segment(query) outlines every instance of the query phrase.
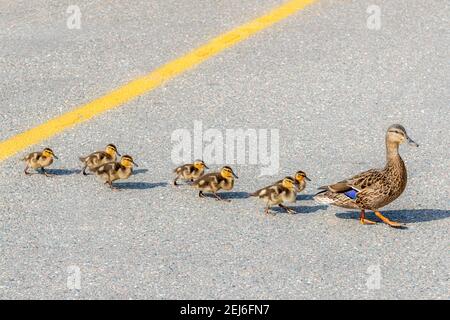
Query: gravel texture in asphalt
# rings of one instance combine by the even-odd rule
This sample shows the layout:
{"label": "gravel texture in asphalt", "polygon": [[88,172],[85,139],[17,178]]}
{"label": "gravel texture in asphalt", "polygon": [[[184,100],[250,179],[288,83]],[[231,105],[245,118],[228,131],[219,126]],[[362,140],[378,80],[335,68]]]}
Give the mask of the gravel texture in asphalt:
{"label": "gravel texture in asphalt", "polygon": [[[56,177],[24,176],[21,154],[0,163],[0,298],[59,298],[242,299],[366,298],[417,299],[449,299],[450,260],[449,145],[449,3],[445,1],[322,1],[314,4],[116,110],[110,111],[27,150],[33,151],[50,145],[60,158],[51,168]],[[68,30],[66,6],[57,1],[1,2],[0,11],[1,141],[91,100],[187,52],[219,34],[259,16],[283,2],[277,1],[154,1],[108,1],[78,1],[83,21],[80,30]],[[225,135],[227,129],[279,129],[279,170],[274,176],[260,176],[261,164],[230,164],[239,176],[233,191],[223,194],[231,203],[198,198],[196,191],[187,186],[173,188],[172,134],[181,128],[193,133],[196,121]],[[392,123],[402,123],[420,148],[401,146],[400,151],[408,169],[408,184],[403,196],[382,210],[390,219],[406,223],[408,229],[398,230],[381,223],[373,226],[359,225],[357,212],[320,205],[311,200],[318,186],[341,180],[366,169],[383,167],[385,159],[384,137],[386,128]],[[140,166],[129,180],[117,182],[120,192],[112,192],[93,177],[81,176],[78,158],[113,142],[121,153],[131,154]],[[312,180],[293,207],[298,213],[291,215],[278,211],[276,216],[264,216],[262,203],[246,194],[298,170],[304,170]],[[368,7],[375,3],[381,10],[379,31],[367,27]],[[71,285],[79,270],[80,288]],[[215,171],[223,163],[206,163]]]}

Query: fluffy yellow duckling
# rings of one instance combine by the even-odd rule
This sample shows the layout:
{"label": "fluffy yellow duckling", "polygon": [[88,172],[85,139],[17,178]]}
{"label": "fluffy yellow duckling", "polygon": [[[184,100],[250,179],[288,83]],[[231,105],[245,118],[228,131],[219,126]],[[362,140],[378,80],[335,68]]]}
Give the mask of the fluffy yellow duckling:
{"label": "fluffy yellow duckling", "polygon": [[173,186],[177,186],[177,180],[181,178],[181,179],[192,182],[197,179],[204,174],[204,169],[209,169],[206,165],[202,160],[197,160],[193,162],[195,163],[189,164],[185,164],[176,168],[173,172],[177,175],[176,176],[173,182]]}
{"label": "fluffy yellow duckling", "polygon": [[287,212],[292,214],[296,212],[295,211],[283,205],[283,202],[288,202],[295,203],[296,199],[297,190],[295,186],[295,180],[291,177],[286,177],[280,182],[282,183],[276,182],[276,183],[261,189],[249,195],[251,196],[258,197],[266,202],[265,214],[269,214],[270,207],[276,205],[282,208]]}
{"label": "fluffy yellow duckling", "polygon": [[299,193],[303,191],[306,187],[306,181],[311,181],[311,180],[306,174],[306,173],[300,170],[298,171],[297,171],[294,177],[295,181],[295,185],[297,188],[297,193]]}
{"label": "fluffy yellow duckling", "polygon": [[104,151],[98,151],[91,154],[86,157],[79,157],[80,161],[83,162],[84,166],[82,172],[83,175],[87,175],[86,171],[88,168],[91,172],[95,168],[100,166],[100,165],[116,161],[117,155],[121,156],[117,149],[117,147],[113,144],[108,144]]}
{"label": "fluffy yellow duckling", "polygon": [[53,163],[54,159],[58,159],[58,158],[50,148],[46,148],[41,152],[35,152],[31,153],[21,160],[26,162],[26,166],[24,172],[27,176],[28,175],[32,174],[28,172],[28,170],[31,166],[31,168],[36,170],[41,169],[42,173],[46,175],[47,176],[52,176],[46,172],[45,168],[49,166]]}
{"label": "fluffy yellow duckling", "polygon": [[234,178],[238,178],[230,166],[223,166],[220,172],[216,172],[203,175],[193,182],[193,186],[199,190],[199,197],[204,197],[204,192],[211,192],[217,200],[229,201],[231,200],[225,200],[218,196],[216,192],[222,189],[225,190],[231,190],[234,185]]}
{"label": "fluffy yellow duckling", "polygon": [[104,164],[98,167],[93,169],[94,173],[103,180],[105,184],[108,184],[111,189],[116,190],[113,186],[113,182],[120,179],[127,179],[132,174],[133,170],[133,165],[138,167],[131,156],[124,155],[119,162],[112,162]]}
{"label": "fluffy yellow duckling", "polygon": [[[303,191],[305,189],[306,185],[306,181],[311,181],[311,179],[305,175],[307,174],[303,171],[300,170],[296,172],[294,176],[294,183],[297,189],[297,193],[299,193]],[[276,184],[281,184],[283,180],[279,180]]]}

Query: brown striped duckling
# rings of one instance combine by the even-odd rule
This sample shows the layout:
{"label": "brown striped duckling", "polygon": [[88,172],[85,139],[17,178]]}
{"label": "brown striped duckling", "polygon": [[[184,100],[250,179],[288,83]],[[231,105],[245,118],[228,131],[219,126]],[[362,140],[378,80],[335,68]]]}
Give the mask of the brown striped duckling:
{"label": "brown striped duckling", "polygon": [[[311,179],[305,175],[307,174],[303,171],[300,170],[296,172],[294,176],[294,185],[295,185],[297,189],[297,193],[299,193],[303,191],[305,189],[306,185],[306,181],[311,181]],[[279,180],[278,182],[277,180],[277,184],[281,184],[283,180]]]}
{"label": "brown striped duckling", "polygon": [[295,180],[291,177],[286,177],[280,182],[282,183],[277,182],[259,190],[249,195],[254,197],[258,197],[266,202],[265,214],[269,214],[270,207],[276,205],[280,207],[290,214],[294,214],[296,212],[294,210],[283,205],[284,202],[288,202],[293,203],[296,201],[297,190],[295,186]]}
{"label": "brown striped duckling", "polygon": [[177,180],[180,179],[192,182],[197,179],[204,174],[205,169],[209,169],[204,162],[205,161],[199,160],[197,160],[193,162],[195,163],[189,164],[185,164],[176,168],[173,172],[177,175],[176,176],[173,182],[173,186],[177,186]]}
{"label": "brown striped duckling", "polygon": [[98,167],[93,169],[94,173],[103,180],[105,184],[108,184],[111,189],[116,190],[113,186],[113,182],[120,179],[125,179],[129,178],[133,171],[133,166],[139,167],[134,161],[132,157],[127,155],[123,155],[120,162],[112,162],[104,164]]}
{"label": "brown striped duckling", "polygon": [[234,179],[238,178],[230,166],[225,166],[221,168],[220,172],[215,172],[206,174],[200,177],[194,181],[193,186],[199,190],[199,197],[204,197],[204,192],[211,192],[216,199],[217,200],[230,201],[221,198],[216,192],[222,189],[225,190],[231,190],[234,185]]}
{"label": "brown striped duckling", "polygon": [[79,159],[84,165],[82,172],[83,175],[87,175],[86,171],[88,168],[91,172],[95,168],[107,163],[116,162],[117,156],[121,156],[117,149],[117,147],[113,144],[108,144],[104,151],[98,151],[91,154],[86,157],[80,157]]}
{"label": "brown striped duckling", "polygon": [[53,163],[54,159],[59,159],[50,148],[46,148],[41,152],[35,152],[31,153],[21,160],[26,162],[26,166],[24,172],[27,176],[28,175],[32,174],[28,172],[28,169],[31,168],[36,170],[41,169],[42,173],[48,177],[52,175],[46,172],[45,168],[49,166]]}
{"label": "brown striped duckling", "polygon": [[405,189],[407,182],[407,172],[406,167],[399,153],[399,145],[406,142],[411,146],[418,147],[418,144],[411,139],[402,125],[395,124],[388,127],[385,139],[386,149],[386,163],[384,168],[380,169],[372,169],[358,174],[352,177],[333,184],[328,185],[318,188],[322,191],[315,195],[314,199],[319,202],[345,208],[360,210],[360,220],[361,224],[375,224],[375,222],[365,218],[365,210],[373,211],[380,220],[392,227],[404,227],[400,223],[392,221],[380,213],[379,209],[387,205],[399,197]]}

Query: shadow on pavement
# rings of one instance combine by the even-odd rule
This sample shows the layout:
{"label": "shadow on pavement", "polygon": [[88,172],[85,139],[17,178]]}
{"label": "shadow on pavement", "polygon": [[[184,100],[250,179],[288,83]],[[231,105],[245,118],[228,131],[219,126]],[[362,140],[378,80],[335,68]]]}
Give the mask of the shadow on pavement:
{"label": "shadow on pavement", "polygon": [[149,171],[148,169],[135,169],[134,171],[133,169],[133,174],[136,175],[145,173]]}
{"label": "shadow on pavement", "polygon": [[65,176],[69,175],[80,174],[81,173],[81,169],[46,169],[46,171],[50,174],[58,176]]}
{"label": "shadow on pavement", "polygon": [[306,200],[313,200],[313,198],[314,194],[298,194],[296,199],[297,201]]}
{"label": "shadow on pavement", "polygon": [[115,187],[119,189],[126,190],[126,189],[133,190],[141,190],[150,189],[158,187],[163,187],[168,186],[166,182],[151,183],[145,182],[123,182],[119,183],[115,183],[114,186]]}
{"label": "shadow on pavement", "polygon": [[245,199],[249,197],[249,193],[245,192],[218,192],[218,194],[221,198],[226,199]]}
{"label": "shadow on pavement", "polygon": [[[402,223],[416,223],[425,222],[444,219],[450,217],[450,210],[432,209],[414,209],[410,210],[391,210],[385,211],[381,210],[380,212],[388,218],[394,221]],[[350,212],[336,213],[336,217],[343,219],[352,219],[359,220],[359,212],[355,211]],[[366,218],[376,221],[380,221],[373,212],[366,211]]]}
{"label": "shadow on pavement", "polygon": [[[319,210],[326,210],[327,206],[326,205],[308,206],[295,206],[285,205],[289,208],[295,211],[296,213],[294,214],[306,214],[313,213]],[[279,213],[286,213],[286,211],[282,208],[277,206],[273,206],[272,208],[271,206],[271,211]]]}

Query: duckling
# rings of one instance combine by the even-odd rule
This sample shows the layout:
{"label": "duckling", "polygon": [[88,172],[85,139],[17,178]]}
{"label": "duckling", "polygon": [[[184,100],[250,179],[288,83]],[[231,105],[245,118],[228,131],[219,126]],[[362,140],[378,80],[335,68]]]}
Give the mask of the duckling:
{"label": "duckling", "polygon": [[287,212],[291,214],[295,214],[295,211],[283,205],[283,202],[288,202],[295,203],[296,199],[297,190],[295,186],[295,180],[291,177],[286,177],[280,182],[282,183],[277,182],[271,185],[261,189],[249,195],[254,197],[258,197],[266,202],[265,214],[269,214],[270,206],[277,205],[282,208]]}
{"label": "duckling", "polygon": [[118,190],[113,187],[113,182],[120,179],[127,179],[132,174],[133,170],[133,165],[138,167],[131,156],[123,155],[120,162],[112,162],[101,165],[98,167],[93,169],[94,173],[104,181],[104,183],[109,185],[112,190]]}
{"label": "duckling", "polygon": [[387,129],[385,140],[386,148],[386,166],[382,169],[373,169],[363,172],[352,177],[334,184],[324,186],[319,188],[321,191],[315,195],[314,199],[319,202],[345,208],[360,210],[360,220],[361,224],[375,224],[375,222],[365,218],[365,210],[370,210],[385,223],[392,227],[403,227],[402,224],[392,221],[381,214],[378,210],[387,205],[396,199],[402,194],[406,187],[407,181],[407,169],[398,151],[400,143],[407,142],[412,146],[418,147],[418,144],[411,139],[402,125],[394,124]]}
{"label": "duckling", "polygon": [[197,160],[192,164],[185,164],[176,168],[174,172],[176,175],[172,185],[177,186],[177,181],[179,179],[188,180],[192,182],[198,178],[203,175],[205,168],[209,169],[206,165],[202,160]]}
{"label": "duckling", "polygon": [[[305,175],[307,174],[303,171],[300,170],[296,172],[294,176],[294,183],[297,189],[297,193],[303,192],[302,191],[305,189],[306,185],[306,181],[304,180],[311,181],[311,179]],[[282,183],[284,179],[276,182],[276,184],[280,184]]]}
{"label": "duckling", "polygon": [[113,144],[108,144],[104,151],[98,151],[93,153],[86,157],[80,157],[79,159],[84,165],[82,172],[83,175],[87,175],[86,171],[88,168],[91,172],[95,168],[107,163],[116,161],[117,155],[121,156],[117,149],[117,147]]}
{"label": "duckling", "polygon": [[26,162],[26,166],[24,172],[27,176],[28,175],[32,174],[27,171],[30,167],[36,170],[41,168],[42,173],[48,177],[52,175],[46,172],[45,168],[49,166],[53,163],[54,159],[59,159],[50,148],[46,148],[41,152],[35,152],[31,153],[21,160]]}
{"label": "duckling", "polygon": [[227,166],[222,167],[220,172],[216,172],[203,175],[193,182],[193,186],[199,190],[198,196],[202,198],[204,197],[204,192],[211,192],[217,200],[225,201],[229,202],[231,200],[225,200],[218,196],[216,192],[221,189],[227,190],[231,190],[234,185],[234,178],[238,178],[234,172],[231,167]]}
{"label": "duckling", "polygon": [[306,174],[306,173],[300,170],[298,171],[297,171],[294,177],[295,181],[295,185],[297,188],[297,193],[299,193],[303,191],[306,187],[306,181],[311,181],[311,180]]}

